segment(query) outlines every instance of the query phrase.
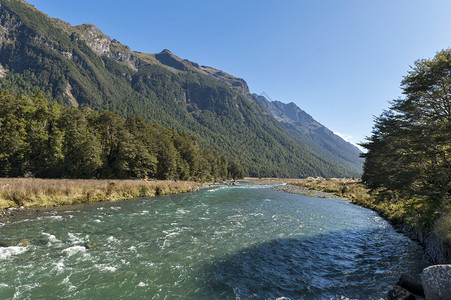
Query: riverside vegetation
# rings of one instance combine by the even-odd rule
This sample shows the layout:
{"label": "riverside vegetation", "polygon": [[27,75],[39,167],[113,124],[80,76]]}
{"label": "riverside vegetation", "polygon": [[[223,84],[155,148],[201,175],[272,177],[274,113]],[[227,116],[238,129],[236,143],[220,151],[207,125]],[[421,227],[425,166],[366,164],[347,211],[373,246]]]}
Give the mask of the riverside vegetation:
{"label": "riverside vegetation", "polygon": [[22,178],[2,178],[0,181],[0,210],[12,207],[49,207],[59,205],[108,201],[112,201],[140,197],[149,197],[159,195],[175,194],[188,192],[196,189],[200,187],[201,183],[190,181],[168,181],[156,180],[152,181],[138,180],[118,180],[48,179]]}
{"label": "riverside vegetation", "polygon": [[54,102],[49,102],[40,94],[32,97],[14,96],[6,92],[0,92],[0,177],[17,177],[27,174],[39,177],[62,178],[112,178],[116,179],[145,178],[209,181],[218,179],[239,178],[243,175],[242,167],[234,161],[214,151],[201,148],[194,138],[184,133],[178,133],[153,123],[148,123],[137,117],[128,117],[125,121],[114,113],[107,111],[98,112],[90,109],[66,108]]}
{"label": "riverside vegetation", "polygon": [[212,150],[202,149],[194,138],[184,133],[178,133],[153,123],[148,123],[137,117],[129,117],[125,120],[108,111],[97,112],[90,109],[68,108],[46,100],[41,93],[32,97],[14,96],[6,92],[0,92],[0,177],[18,177],[22,176],[50,178],[121,179],[152,179],[152,181],[138,180],[48,180],[28,178],[14,179],[0,179],[0,209],[11,207],[37,207],[86,202],[107,201],[143,196],[163,195],[191,191],[199,186],[200,182],[240,178],[244,174],[241,166],[236,162]]}
{"label": "riverside vegetation", "polygon": [[439,51],[433,59],[416,61],[411,70],[401,83],[404,97],[391,102],[391,107],[376,119],[372,135],[362,146],[369,150],[363,156],[365,160],[362,179],[366,186],[373,191],[377,191],[376,205],[393,206],[393,214],[414,227],[422,239],[433,239],[437,236],[447,247],[442,251],[443,260],[451,261],[451,253],[451,176],[451,49]]}

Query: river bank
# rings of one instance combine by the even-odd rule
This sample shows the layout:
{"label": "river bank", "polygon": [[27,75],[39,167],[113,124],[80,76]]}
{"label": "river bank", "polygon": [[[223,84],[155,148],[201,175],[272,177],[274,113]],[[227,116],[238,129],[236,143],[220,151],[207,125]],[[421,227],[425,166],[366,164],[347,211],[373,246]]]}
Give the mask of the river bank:
{"label": "river bank", "polygon": [[6,213],[22,209],[54,207],[63,205],[84,203],[109,202],[140,197],[149,197],[160,195],[178,194],[193,191],[201,188],[202,183],[190,181],[170,181],[156,180],[152,181],[144,180],[95,180],[73,179],[47,179],[25,178],[0,178],[0,212]]}
{"label": "river bank", "polygon": [[321,191],[313,190],[303,187],[296,186],[289,184],[285,184],[287,185],[279,185],[273,188],[270,188],[273,190],[285,192],[293,194],[297,194],[302,195],[320,198],[336,199],[351,202],[348,198],[338,196],[338,195],[331,193]]}

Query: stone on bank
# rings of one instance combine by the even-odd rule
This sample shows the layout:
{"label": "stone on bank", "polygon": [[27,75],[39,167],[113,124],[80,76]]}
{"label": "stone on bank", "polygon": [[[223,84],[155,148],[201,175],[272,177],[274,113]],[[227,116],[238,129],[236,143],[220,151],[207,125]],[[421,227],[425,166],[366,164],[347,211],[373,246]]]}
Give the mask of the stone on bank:
{"label": "stone on bank", "polygon": [[451,299],[451,265],[434,265],[424,269],[421,275],[425,296],[425,300],[447,300]]}

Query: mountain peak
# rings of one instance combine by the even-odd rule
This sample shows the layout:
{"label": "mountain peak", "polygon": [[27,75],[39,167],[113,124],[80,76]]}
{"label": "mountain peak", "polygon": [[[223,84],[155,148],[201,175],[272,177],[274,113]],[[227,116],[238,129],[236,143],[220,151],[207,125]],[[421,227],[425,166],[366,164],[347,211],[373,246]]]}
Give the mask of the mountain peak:
{"label": "mountain peak", "polygon": [[164,49],[163,51],[157,54],[155,54],[155,57],[160,63],[175,69],[182,71],[188,71],[187,67],[181,59],[173,54],[167,49]]}
{"label": "mountain peak", "polygon": [[103,33],[103,32],[94,25],[90,24],[82,24],[73,27],[73,31],[77,33],[81,40],[85,41],[90,48],[97,54],[100,55],[105,54],[110,52],[111,38]]}
{"label": "mountain peak", "polygon": [[326,127],[318,122],[311,116],[292,102],[286,104],[279,101],[268,100],[269,96],[253,94],[252,96],[264,106],[268,114],[272,115],[278,121],[297,138],[307,144],[315,151],[325,157],[357,172],[361,172],[363,160],[359,158],[360,150],[334,133]]}
{"label": "mountain peak", "polygon": [[73,27],[83,32],[89,32],[89,33],[102,36],[106,36],[103,32],[94,25],[93,24],[85,23],[87,24],[83,24],[75,26]]}
{"label": "mountain peak", "polygon": [[173,54],[170,50],[166,49],[165,49],[159,53],[162,54],[173,55]]}

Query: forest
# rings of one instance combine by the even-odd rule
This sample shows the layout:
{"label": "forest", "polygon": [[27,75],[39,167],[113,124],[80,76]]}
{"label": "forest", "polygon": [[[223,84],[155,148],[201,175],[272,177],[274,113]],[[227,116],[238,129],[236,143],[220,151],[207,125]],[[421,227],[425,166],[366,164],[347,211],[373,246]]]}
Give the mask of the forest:
{"label": "forest", "polygon": [[243,170],[239,163],[212,150],[201,148],[197,140],[185,133],[179,133],[154,123],[145,122],[141,117],[130,116],[125,119],[109,111],[96,111],[90,108],[68,108],[45,98],[42,93],[31,96],[16,96],[1,90],[0,95],[0,177],[19,177],[24,176],[50,178],[128,178],[209,181],[243,177]]}

